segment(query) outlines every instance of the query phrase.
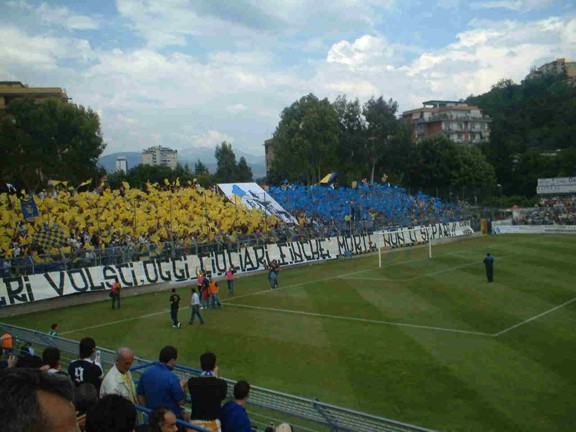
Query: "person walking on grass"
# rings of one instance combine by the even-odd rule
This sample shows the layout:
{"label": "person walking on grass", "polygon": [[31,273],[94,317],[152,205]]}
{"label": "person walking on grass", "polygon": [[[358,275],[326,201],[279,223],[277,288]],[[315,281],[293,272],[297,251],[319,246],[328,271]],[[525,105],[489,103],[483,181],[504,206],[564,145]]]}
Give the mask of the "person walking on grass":
{"label": "person walking on grass", "polygon": [[172,288],[172,293],[169,299],[170,305],[170,316],[173,323],[173,328],[180,328],[181,324],[178,319],[179,304],[181,300],[180,296],[176,293],[176,289]]}
{"label": "person walking on grass", "polygon": [[120,306],[120,294],[121,284],[118,282],[116,282],[112,284],[111,289],[110,296],[112,300],[112,309],[115,309],[115,305],[117,304],[119,310]]}
{"label": "person walking on grass", "polygon": [[192,297],[190,307],[191,311],[191,315],[188,324],[191,325],[194,323],[196,316],[199,318],[201,324],[205,324],[205,321],[200,311],[201,306],[200,303],[200,298],[195,288],[192,288]]}
{"label": "person walking on grass", "polygon": [[269,273],[268,272],[268,277],[270,284],[271,289],[275,289],[278,288],[278,276],[280,269],[280,267],[277,260],[273,260],[269,265],[268,267]]}
{"label": "person walking on grass", "polygon": [[483,261],[485,268],[487,280],[488,283],[493,282],[493,278],[494,268],[493,269],[494,262],[494,258],[489,254],[491,253],[487,253],[486,256]]}

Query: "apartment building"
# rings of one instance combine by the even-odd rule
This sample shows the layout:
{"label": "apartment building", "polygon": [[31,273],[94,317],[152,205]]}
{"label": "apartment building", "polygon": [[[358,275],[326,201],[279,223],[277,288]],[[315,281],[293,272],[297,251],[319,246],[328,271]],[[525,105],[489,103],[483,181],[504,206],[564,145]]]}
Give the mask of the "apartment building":
{"label": "apartment building", "polygon": [[157,166],[162,165],[170,167],[171,169],[175,169],[177,165],[178,160],[177,155],[177,151],[169,148],[160,146],[151,147],[143,151],[142,156],[142,163],[145,165],[152,165]]}
{"label": "apartment building", "polygon": [[58,98],[67,103],[69,99],[64,90],[57,87],[29,87],[21,82],[19,81],[0,81],[0,110],[4,109],[14,100],[20,98],[44,98],[53,97]]}
{"label": "apartment building", "polygon": [[401,115],[403,120],[412,124],[415,142],[418,142],[425,138],[441,134],[458,143],[470,143],[475,144],[488,141],[490,136],[490,124],[492,120],[489,116],[483,115],[478,107],[470,105],[464,102],[454,101],[430,100],[423,103],[423,107],[417,109],[406,111]]}

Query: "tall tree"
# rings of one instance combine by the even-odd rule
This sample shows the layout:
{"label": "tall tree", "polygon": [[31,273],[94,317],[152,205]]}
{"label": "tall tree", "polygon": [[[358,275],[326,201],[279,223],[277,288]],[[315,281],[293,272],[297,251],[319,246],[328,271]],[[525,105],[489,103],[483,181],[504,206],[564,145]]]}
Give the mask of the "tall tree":
{"label": "tall tree", "polygon": [[338,157],[338,165],[339,177],[352,180],[364,177],[364,170],[365,166],[361,149],[365,146],[366,134],[366,123],[362,114],[362,110],[358,99],[349,102],[344,94],[336,98],[333,105],[338,117],[339,136]]}
{"label": "tall tree", "polygon": [[49,179],[68,180],[73,185],[100,175],[102,170],[97,167],[98,158],[105,148],[101,133],[99,117],[93,110],[77,105],[50,98],[38,100],[22,98],[11,102],[6,109],[0,112],[0,171],[4,180],[15,182],[32,191],[46,185]]}
{"label": "tall tree", "polygon": [[370,172],[370,182],[373,183],[377,164],[384,158],[386,158],[389,150],[389,145],[398,129],[399,121],[396,117],[396,113],[398,109],[398,103],[390,98],[387,102],[382,96],[376,99],[372,98],[365,103],[363,109],[363,114],[366,120],[366,128],[367,138],[364,142],[363,150],[365,159],[368,164]]}
{"label": "tall tree", "polygon": [[242,156],[239,161],[237,167],[237,176],[236,181],[241,182],[249,182],[253,181],[253,175],[252,171],[245,158]]}
{"label": "tall tree", "polygon": [[230,182],[235,181],[237,174],[237,168],[236,157],[231,144],[224,141],[219,145],[216,146],[215,157],[217,161],[217,169],[215,175],[218,182]]}
{"label": "tall tree", "polygon": [[284,178],[303,181],[309,184],[316,182],[329,171],[334,169],[337,162],[338,128],[338,117],[334,108],[327,99],[320,100],[310,93],[283,110],[280,121],[274,133],[274,159],[271,169],[271,178],[277,181]]}

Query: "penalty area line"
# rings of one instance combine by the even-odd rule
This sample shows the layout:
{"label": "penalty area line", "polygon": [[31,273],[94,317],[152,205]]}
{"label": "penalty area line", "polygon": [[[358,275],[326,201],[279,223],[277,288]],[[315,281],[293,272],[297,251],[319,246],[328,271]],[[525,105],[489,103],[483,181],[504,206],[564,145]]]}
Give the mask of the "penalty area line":
{"label": "penalty area line", "polygon": [[421,325],[380,320],[334,315],[316,313],[276,308],[272,308],[230,303],[229,306],[273,312],[277,312],[284,313],[307,316],[333,319],[366,323],[392,326],[413,328],[417,329],[456,333],[462,334],[491,337],[493,334],[479,332],[439,327]]}
{"label": "penalty area line", "polygon": [[519,327],[529,323],[537,319],[549,314],[570,304],[576,301],[576,297],[575,297],[559,305],[541,313],[514,325],[494,334],[493,337],[498,337],[506,333]]}

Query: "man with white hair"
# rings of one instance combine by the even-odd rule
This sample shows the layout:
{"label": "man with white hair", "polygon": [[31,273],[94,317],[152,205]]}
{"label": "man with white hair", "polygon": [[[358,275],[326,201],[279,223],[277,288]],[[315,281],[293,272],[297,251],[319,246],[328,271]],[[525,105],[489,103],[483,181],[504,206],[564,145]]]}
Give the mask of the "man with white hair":
{"label": "man with white hair", "polygon": [[107,394],[115,394],[123,397],[135,404],[137,404],[136,390],[132,378],[130,370],[129,370],[134,360],[134,352],[129,348],[124,347],[116,350],[116,359],[115,364],[106,375],[102,383],[100,391],[100,396],[102,397]]}

